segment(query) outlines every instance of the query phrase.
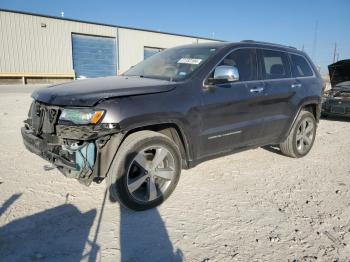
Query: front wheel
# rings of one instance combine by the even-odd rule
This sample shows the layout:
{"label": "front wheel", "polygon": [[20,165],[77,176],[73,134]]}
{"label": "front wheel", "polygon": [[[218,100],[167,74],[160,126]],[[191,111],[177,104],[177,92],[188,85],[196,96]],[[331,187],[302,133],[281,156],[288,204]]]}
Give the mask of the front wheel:
{"label": "front wheel", "polygon": [[281,152],[285,155],[296,158],[304,157],[311,149],[315,140],[317,124],[314,116],[311,112],[307,111],[301,111],[295,122],[289,135],[286,140],[282,143],[280,145]]}
{"label": "front wheel", "polygon": [[124,206],[135,211],[140,211],[152,208],[161,204],[174,190],[178,182],[181,170],[181,156],[177,145],[165,135],[156,132],[148,131],[141,131],[129,135],[124,141],[120,147],[112,164],[110,174],[107,179],[107,181],[112,199],[117,200]]}

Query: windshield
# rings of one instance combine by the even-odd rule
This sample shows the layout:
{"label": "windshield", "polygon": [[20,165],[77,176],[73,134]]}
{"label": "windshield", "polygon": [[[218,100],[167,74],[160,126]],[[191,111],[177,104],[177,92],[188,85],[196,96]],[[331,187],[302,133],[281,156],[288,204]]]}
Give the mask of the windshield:
{"label": "windshield", "polygon": [[187,47],[181,48],[171,48],[154,55],[133,67],[124,73],[123,75],[128,76],[137,76],[149,78],[163,79],[171,81],[178,81],[183,79],[189,76],[194,72],[211,56],[217,51],[217,48],[211,47]]}

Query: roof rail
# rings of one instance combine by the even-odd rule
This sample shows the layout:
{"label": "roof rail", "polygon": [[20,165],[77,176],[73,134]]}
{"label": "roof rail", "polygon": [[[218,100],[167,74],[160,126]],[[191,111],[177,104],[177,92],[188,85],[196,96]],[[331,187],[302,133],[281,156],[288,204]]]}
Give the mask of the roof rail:
{"label": "roof rail", "polygon": [[298,49],[292,46],[289,46],[285,45],[272,43],[268,42],[261,41],[249,40],[243,40],[240,42],[249,43],[254,43],[261,44],[270,45],[284,47],[295,49]]}

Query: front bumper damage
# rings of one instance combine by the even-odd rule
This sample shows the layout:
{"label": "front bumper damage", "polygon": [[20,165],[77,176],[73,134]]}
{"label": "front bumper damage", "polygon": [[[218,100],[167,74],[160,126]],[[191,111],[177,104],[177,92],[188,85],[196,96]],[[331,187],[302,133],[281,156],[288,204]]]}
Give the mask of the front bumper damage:
{"label": "front bumper damage", "polygon": [[[60,108],[48,106],[34,102],[29,113],[28,119],[25,122],[25,126],[20,129],[25,147],[31,152],[50,162],[52,164],[67,177],[76,179],[80,182],[86,185],[90,185],[92,181],[99,182],[103,180],[107,175],[111,164],[122,140],[123,135],[116,125],[100,125],[92,126],[62,125],[56,123],[60,112]],[[55,113],[51,112],[55,109]]]}
{"label": "front bumper damage", "polygon": [[341,98],[335,97],[326,97],[328,98],[324,98],[324,100],[322,104],[322,114],[326,115],[332,115],[345,116],[350,117],[350,99]]}

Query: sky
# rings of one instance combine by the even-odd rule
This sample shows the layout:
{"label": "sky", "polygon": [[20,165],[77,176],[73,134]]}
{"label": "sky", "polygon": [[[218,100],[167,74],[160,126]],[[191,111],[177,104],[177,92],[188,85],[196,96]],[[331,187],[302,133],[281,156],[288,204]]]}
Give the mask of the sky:
{"label": "sky", "polygon": [[219,0],[213,1],[201,0],[173,0],[169,1],[163,0],[130,0],[124,1],[112,0],[0,0],[0,8],[57,16],[63,11],[65,17],[74,19],[163,31],[167,32],[193,35],[218,39],[233,42],[247,39],[277,43],[293,46],[299,49],[304,48],[316,65],[320,66],[322,73],[326,73],[328,64],[332,63],[335,43],[337,43],[338,59],[350,59],[350,0],[292,0],[288,1],[268,0]]}

